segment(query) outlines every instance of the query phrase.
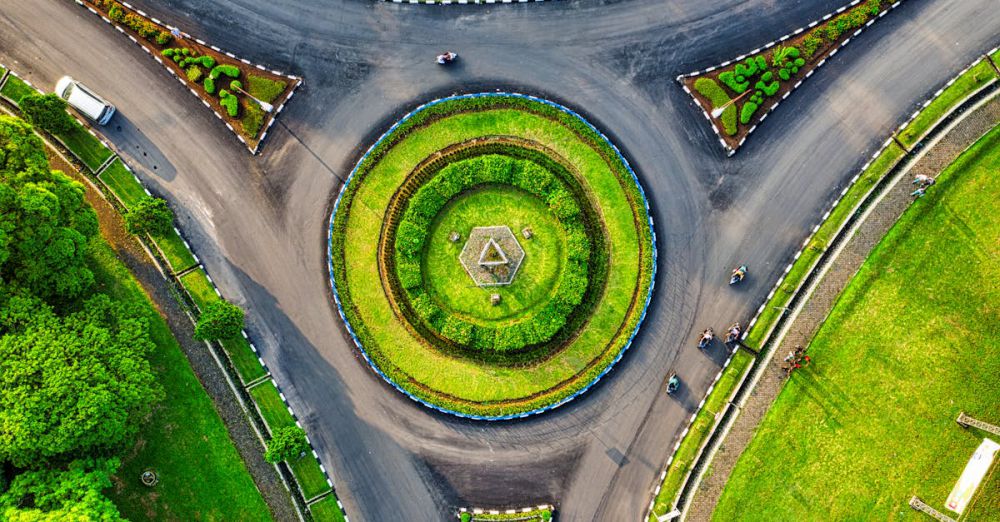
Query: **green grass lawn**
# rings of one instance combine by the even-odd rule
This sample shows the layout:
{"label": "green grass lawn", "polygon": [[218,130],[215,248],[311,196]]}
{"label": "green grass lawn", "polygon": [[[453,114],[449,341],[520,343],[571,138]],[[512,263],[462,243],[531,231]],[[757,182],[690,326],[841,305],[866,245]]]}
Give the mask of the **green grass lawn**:
{"label": "green grass lawn", "polygon": [[[632,328],[619,329],[622,324],[635,320],[637,310],[631,310],[634,290],[640,285],[640,264],[648,261],[648,249],[640,260],[640,232],[625,187],[600,154],[566,126],[550,118],[513,109],[499,108],[474,112],[464,112],[437,119],[402,139],[384,153],[353,193],[350,213],[347,217],[347,231],[344,237],[346,276],[338,279],[338,289],[348,288],[351,300],[365,306],[347,310],[353,325],[368,329],[366,348],[383,371],[405,386],[415,381],[423,386],[410,388],[410,392],[453,409],[491,415],[527,410],[555,401],[582,387],[617,355],[628,339]],[[398,319],[383,293],[378,271],[371,270],[377,261],[378,238],[388,202],[406,174],[429,155],[451,144],[486,135],[514,135],[538,142],[554,151],[584,178],[584,187],[601,208],[612,255],[605,296],[595,307],[588,326],[559,355],[533,365],[514,368],[452,357],[439,351],[426,349]],[[639,227],[645,227],[645,213],[640,209]]]}
{"label": "green grass lawn", "polygon": [[987,59],[983,59],[961,76],[950,86],[944,89],[942,93],[911,122],[900,132],[898,138],[906,146],[910,148],[931,129],[940,120],[943,115],[957,105],[970,94],[997,77],[996,72]]}
{"label": "green grass lawn", "polygon": [[164,236],[153,236],[153,240],[159,248],[174,274],[179,273],[196,265],[197,263],[192,253],[176,231],[172,231]]}
{"label": "green grass lawn", "polygon": [[200,268],[186,274],[180,278],[180,282],[188,292],[200,311],[210,304],[221,299],[215,291],[213,286],[209,280],[204,269]]}
{"label": "green grass lawn", "polygon": [[[945,499],[984,433],[959,428],[954,421],[960,410],[995,423],[1000,421],[997,406],[1000,395],[1000,328],[996,322],[1000,288],[994,283],[1000,268],[1000,213],[983,210],[995,208],[996,165],[1000,164],[1000,128],[996,128],[943,172],[937,185],[907,211],[878,246],[846,289],[809,348],[814,365],[793,375],[770,410],[730,478],[714,516],[719,520],[750,519],[769,520],[922,519],[906,505],[912,494],[943,511]],[[995,509],[987,515],[996,519],[995,498],[980,498],[970,511]]]}
{"label": "green grass lawn", "polygon": [[7,79],[2,88],[0,88],[0,95],[2,95],[17,105],[23,96],[37,93],[39,92],[15,75],[11,74]]}
{"label": "green grass lawn", "polygon": [[[100,240],[93,242],[91,262],[100,290],[117,300],[130,302],[146,311],[150,326],[150,334],[157,347],[151,357],[151,363],[167,398],[156,407],[140,432],[138,443],[125,454],[113,488],[109,494],[124,516],[133,520],[270,520],[270,512],[247,471],[210,399],[201,386],[163,319],[156,311],[131,274],[116,258],[107,244]],[[160,481],[153,489],[140,484],[139,476],[145,469],[155,469]]]}
{"label": "green grass lawn", "polygon": [[[284,427],[295,425],[295,420],[283,402],[273,381],[270,379],[248,390],[250,394],[254,399],[265,421],[272,431]],[[310,499],[330,489],[325,476],[319,466],[318,460],[310,454],[287,463],[300,486],[306,499]]]}
{"label": "green grass lawn", "polygon": [[241,336],[222,341],[221,343],[244,384],[251,382],[265,375],[266,371],[259,361],[246,339]]}
{"label": "green grass lawn", "polygon": [[343,513],[337,503],[337,499],[334,495],[330,495],[308,507],[315,522],[344,522],[345,518]]}
{"label": "green grass lawn", "polygon": [[136,179],[132,173],[128,170],[120,159],[116,159],[99,175],[99,179],[114,193],[126,208],[130,208],[147,195],[144,188]]}
{"label": "green grass lawn", "polygon": [[[546,303],[554,291],[563,269],[565,244],[564,233],[559,222],[543,201],[516,188],[504,186],[486,186],[466,192],[449,202],[432,225],[422,265],[427,291],[445,311],[476,323],[497,326],[521,320]],[[511,284],[506,286],[478,287],[459,261],[459,256],[472,228],[480,226],[504,226],[508,226],[525,252],[525,256]],[[525,226],[532,228],[534,235],[530,240],[523,238],[520,233]],[[463,239],[453,244],[448,238],[451,231],[458,231]],[[493,307],[489,298],[494,293],[501,295],[501,303]],[[474,252],[477,260],[480,252]]]}
{"label": "green grass lawn", "polygon": [[96,172],[99,167],[114,154],[102,142],[91,134],[75,119],[73,119],[73,129],[67,132],[53,135],[57,138],[83,163],[93,172]]}

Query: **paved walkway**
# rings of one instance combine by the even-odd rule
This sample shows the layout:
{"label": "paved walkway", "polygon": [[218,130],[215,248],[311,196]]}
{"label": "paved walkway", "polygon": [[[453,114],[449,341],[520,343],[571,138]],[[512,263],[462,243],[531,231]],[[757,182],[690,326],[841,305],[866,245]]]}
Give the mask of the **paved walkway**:
{"label": "paved walkway", "polygon": [[757,427],[780,391],[784,381],[781,369],[783,356],[798,345],[806,346],[825,320],[841,292],[866,260],[870,252],[913,201],[911,179],[918,174],[935,176],[958,157],[963,151],[1000,122],[1000,95],[969,114],[935,143],[931,144],[917,160],[909,166],[907,175],[899,178],[886,192],[884,196],[868,214],[838,255],[830,263],[827,271],[792,322],[755,387],[751,392],[728,434],[717,443],[718,449],[711,463],[712,473],[703,479],[695,492],[686,515],[686,520],[701,521],[710,519],[724,487],[741,454],[753,437]]}

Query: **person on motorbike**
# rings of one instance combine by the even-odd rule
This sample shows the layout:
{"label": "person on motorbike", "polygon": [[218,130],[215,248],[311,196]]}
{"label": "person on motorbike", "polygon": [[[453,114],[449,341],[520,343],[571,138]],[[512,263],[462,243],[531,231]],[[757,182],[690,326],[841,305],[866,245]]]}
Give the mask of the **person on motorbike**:
{"label": "person on motorbike", "polygon": [[739,282],[743,280],[747,272],[747,268],[746,265],[741,265],[732,271],[731,282]]}
{"label": "person on motorbike", "polygon": [[703,348],[707,346],[714,338],[714,332],[712,328],[708,328],[703,331],[700,337],[698,345],[699,345],[699,348]]}
{"label": "person on motorbike", "polygon": [[741,333],[741,327],[740,323],[736,322],[728,328],[727,342],[732,342],[738,339]]}

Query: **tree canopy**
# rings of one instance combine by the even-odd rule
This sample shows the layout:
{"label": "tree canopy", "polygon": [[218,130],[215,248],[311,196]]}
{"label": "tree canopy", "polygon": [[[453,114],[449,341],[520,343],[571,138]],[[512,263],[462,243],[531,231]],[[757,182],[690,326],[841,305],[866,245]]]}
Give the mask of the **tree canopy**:
{"label": "tree canopy", "polygon": [[172,230],[173,224],[173,214],[169,207],[164,199],[149,196],[145,196],[132,207],[124,217],[126,227],[131,234],[150,234],[156,236],[164,236]]}
{"label": "tree canopy", "polygon": [[115,522],[123,520],[116,507],[101,491],[112,486],[110,477],[120,465],[118,459],[96,460],[87,459],[72,461],[66,469],[48,469],[25,472],[15,477],[7,491],[0,495],[0,518],[13,522],[65,521],[74,522]]}
{"label": "tree canopy", "polygon": [[276,430],[275,431],[272,438],[268,442],[265,458],[268,462],[275,463],[282,461],[288,461],[296,459],[304,452],[309,451],[309,445],[307,440],[305,431],[297,426],[287,426]]}
{"label": "tree canopy", "polygon": [[244,311],[236,305],[224,300],[220,300],[210,304],[202,311],[195,329],[195,337],[204,340],[221,340],[235,337],[239,335],[244,327]]}
{"label": "tree canopy", "polygon": [[55,314],[50,306],[35,297],[12,296],[0,310],[0,459],[21,467],[37,466],[58,458],[85,456],[101,451],[120,449],[134,438],[140,421],[151,409],[151,404],[162,394],[146,357],[155,347],[149,338],[147,321],[137,310],[97,293],[83,302],[79,310],[62,317]]}
{"label": "tree canopy", "polygon": [[71,116],[66,112],[67,102],[54,93],[47,94],[30,94],[22,97],[18,105],[25,119],[30,123],[54,134],[58,134],[68,132],[73,129],[74,123]]}
{"label": "tree canopy", "polygon": [[0,116],[0,281],[12,286],[25,288],[35,295],[51,300],[69,300],[83,295],[93,284],[93,275],[86,265],[87,241],[98,233],[96,214],[84,198],[84,187],[60,172],[49,170],[42,142],[33,132],[31,126],[15,118]]}

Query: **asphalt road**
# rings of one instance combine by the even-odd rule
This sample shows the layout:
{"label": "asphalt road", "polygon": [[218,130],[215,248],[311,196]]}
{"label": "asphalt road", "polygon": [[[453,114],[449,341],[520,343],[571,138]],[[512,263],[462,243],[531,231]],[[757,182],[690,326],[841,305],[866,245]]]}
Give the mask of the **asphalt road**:
{"label": "asphalt road", "polygon": [[[339,0],[136,0],[148,12],[252,61],[305,76],[307,82],[282,115],[259,157],[250,157],[224,126],[139,48],[69,0],[0,0],[0,60],[35,83],[49,87],[62,73],[81,79],[120,108],[106,133],[158,193],[170,199],[184,230],[225,295],[248,308],[249,329],[329,468],[352,520],[446,520],[455,506],[501,506],[556,502],[563,520],[638,520],[645,511],[660,468],[725,356],[718,345],[707,355],[693,347],[696,331],[750,318],[813,225],[882,140],[943,82],[999,40],[1000,14],[993,0],[909,0],[835,56],[772,114],[735,157],[726,159],[712,133],[673,77],[740,55],[837,7],[842,1],[567,1],[495,6],[413,6]],[[550,97],[580,111],[611,136],[635,166],[651,200],[661,255],[654,302],[636,345],[608,377],[587,395],[553,412],[522,421],[497,423],[470,422],[432,413],[395,392],[368,370],[350,343],[330,299],[325,266],[326,222],[336,189],[366,146],[402,113],[437,94],[507,88]],[[750,266],[750,278],[734,290],[725,284],[729,269],[742,261]],[[462,55],[455,68],[436,67],[432,57],[447,48]],[[684,384],[678,397],[661,393],[669,371],[678,371]]]}

